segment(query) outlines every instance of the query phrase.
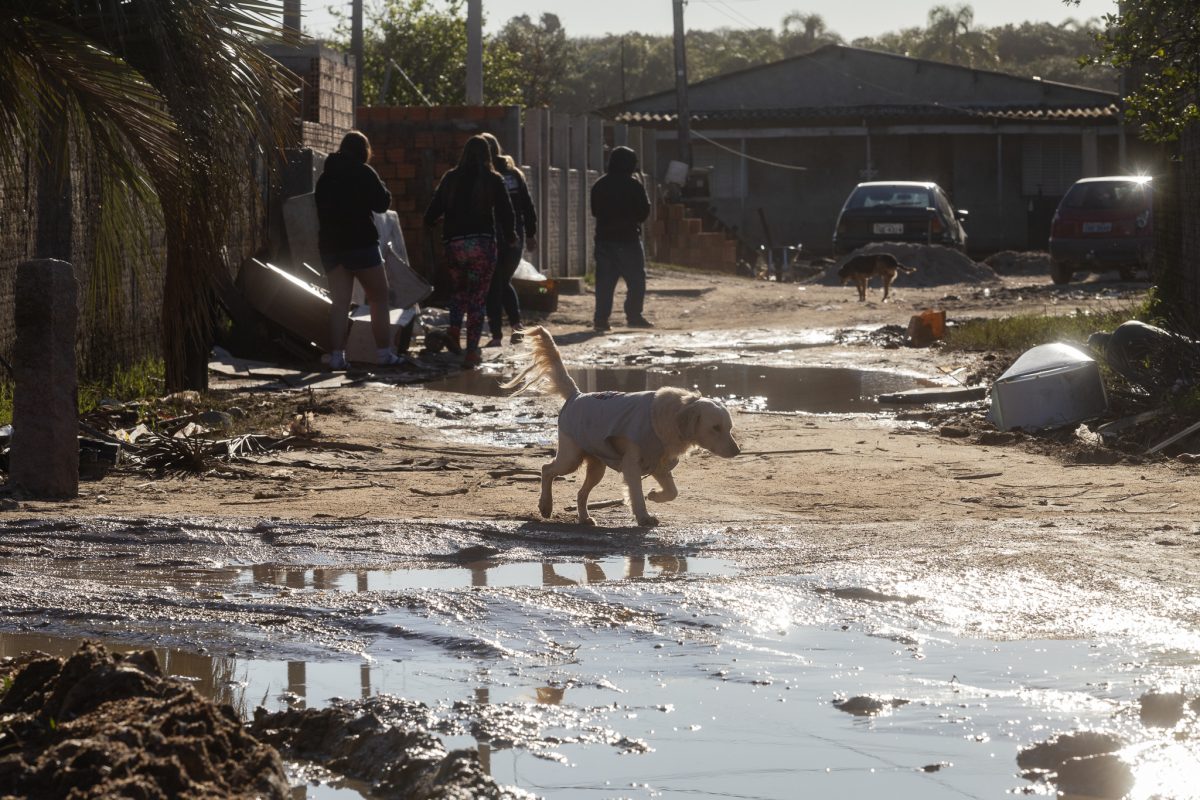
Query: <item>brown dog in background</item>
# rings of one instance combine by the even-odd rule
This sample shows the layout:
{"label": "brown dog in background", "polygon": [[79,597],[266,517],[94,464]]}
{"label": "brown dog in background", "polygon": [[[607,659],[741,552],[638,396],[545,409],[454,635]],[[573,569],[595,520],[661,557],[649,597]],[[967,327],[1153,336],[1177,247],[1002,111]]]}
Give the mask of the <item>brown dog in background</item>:
{"label": "brown dog in background", "polygon": [[917,270],[902,265],[893,255],[886,253],[876,253],[856,256],[848,260],[838,271],[838,275],[842,280],[842,285],[846,285],[852,281],[856,284],[860,301],[865,301],[867,286],[872,277],[881,277],[883,285],[883,302],[887,300],[892,282],[900,272],[910,274]]}

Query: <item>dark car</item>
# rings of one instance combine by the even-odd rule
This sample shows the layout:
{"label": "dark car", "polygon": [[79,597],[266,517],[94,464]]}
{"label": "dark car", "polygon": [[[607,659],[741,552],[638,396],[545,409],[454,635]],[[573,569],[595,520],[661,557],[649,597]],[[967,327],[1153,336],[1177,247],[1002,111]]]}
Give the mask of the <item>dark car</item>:
{"label": "dark car", "polygon": [[937,184],[929,182],[869,182],[858,184],[848,197],[838,217],[833,238],[833,248],[836,255],[846,254],[869,243],[886,241],[944,245],[965,251],[967,236],[962,224],[968,212],[964,210],[955,210],[944,192]]}
{"label": "dark car", "polygon": [[1078,180],[1064,195],[1053,217],[1049,247],[1052,262],[1051,277],[1056,284],[1069,283],[1076,270],[1095,268],[1118,269],[1122,279],[1133,279],[1136,269],[1148,265],[1152,250],[1152,179],[1148,177],[1105,176]]}

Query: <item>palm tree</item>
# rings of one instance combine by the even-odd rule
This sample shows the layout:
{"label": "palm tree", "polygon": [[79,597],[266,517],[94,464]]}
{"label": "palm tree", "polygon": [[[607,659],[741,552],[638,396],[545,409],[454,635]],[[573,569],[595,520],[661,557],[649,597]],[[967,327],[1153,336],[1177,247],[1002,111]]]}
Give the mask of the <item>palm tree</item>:
{"label": "palm tree", "polygon": [[991,36],[986,32],[973,29],[974,15],[973,8],[968,4],[961,4],[954,8],[944,5],[933,6],[928,13],[925,35],[915,54],[921,57],[964,66],[977,66],[984,64],[994,63],[995,59],[991,49]]}
{"label": "palm tree", "polygon": [[[166,257],[162,314],[162,351],[166,360],[168,389],[207,385],[206,359],[214,321],[215,293],[229,274],[225,244],[238,224],[257,224],[256,210],[246,205],[255,185],[252,166],[280,148],[290,124],[283,69],[260,50],[259,40],[282,38],[280,0],[0,0],[0,24],[7,28],[0,47],[0,164],[6,177],[34,173],[38,179],[38,257],[90,257],[89,301],[96,314],[113,313],[123,303],[120,280],[147,252],[151,230],[165,229]],[[78,180],[96,200],[83,237],[91,245],[78,255],[70,251],[72,180]]]}
{"label": "palm tree", "polygon": [[835,44],[843,41],[841,36],[829,30],[823,16],[815,13],[802,13],[797,11],[789,13],[782,21],[780,38],[784,57],[810,52],[826,44]]}

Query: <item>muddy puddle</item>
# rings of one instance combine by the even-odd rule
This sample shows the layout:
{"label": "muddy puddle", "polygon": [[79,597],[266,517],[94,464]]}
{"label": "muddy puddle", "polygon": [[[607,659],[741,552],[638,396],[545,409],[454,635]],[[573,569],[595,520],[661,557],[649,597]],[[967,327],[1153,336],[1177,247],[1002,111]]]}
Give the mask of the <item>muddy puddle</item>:
{"label": "muddy puddle", "polygon": [[[872,413],[882,408],[876,395],[935,385],[932,381],[893,372],[835,367],[781,367],[734,363],[682,364],[572,369],[572,376],[583,392],[615,391],[632,392],[669,387],[678,387],[701,392],[706,396],[719,398],[731,405],[752,410],[819,413]],[[501,398],[510,393],[500,388],[501,376],[487,371],[473,371],[425,384],[426,389],[484,397]]]}
{"label": "muddy puddle", "polygon": [[[1200,633],[1177,622],[1196,601],[1131,578],[1110,592],[1016,568],[985,574],[940,574],[932,567],[913,579],[870,564],[794,575],[764,567],[773,557],[736,561],[700,546],[713,536],[697,532],[695,545],[625,555],[613,544],[594,554],[533,560],[482,551],[456,565],[414,569],[342,569],[276,564],[179,565],[127,570],[81,567],[77,580],[102,581],[135,610],[122,620],[111,597],[92,612],[44,609],[3,620],[0,656],[34,648],[65,655],[86,635],[118,647],[158,646],[165,669],[239,709],[309,707],[390,694],[424,703],[426,720],[449,747],[474,749],[496,780],[548,798],[793,798],[797,797],[988,798],[1017,793],[1053,794],[1045,784],[1023,780],[1016,762],[1018,749],[1061,732],[1096,728],[1118,734],[1137,782],[1129,798],[1194,797],[1200,785],[1200,743],[1192,714],[1173,727],[1149,727],[1139,717],[1138,698],[1147,691],[1195,687],[1200,677]],[[171,624],[134,621],[167,590],[192,601],[179,608],[224,608],[227,630],[174,611]],[[298,789],[296,797],[356,797],[361,788],[328,781]],[[323,639],[305,628],[319,623],[338,629],[341,636]],[[271,624],[290,617],[303,620],[292,626]]]}

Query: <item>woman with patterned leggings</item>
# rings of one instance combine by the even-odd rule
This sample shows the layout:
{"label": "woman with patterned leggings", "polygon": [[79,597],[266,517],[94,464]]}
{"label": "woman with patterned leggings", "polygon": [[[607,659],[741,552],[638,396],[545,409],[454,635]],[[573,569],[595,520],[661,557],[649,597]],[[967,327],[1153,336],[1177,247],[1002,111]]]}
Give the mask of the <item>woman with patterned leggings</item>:
{"label": "woman with patterned leggings", "polygon": [[497,260],[497,239],[511,246],[516,242],[515,214],[504,181],[494,168],[487,141],[477,134],[466,142],[458,166],[443,175],[425,215],[425,224],[430,227],[443,220],[443,238],[452,285],[449,307],[449,350],[461,353],[460,335],[465,315],[466,325],[466,348],[463,363],[466,368],[478,366],[481,361],[480,341],[484,320],[486,299]]}

